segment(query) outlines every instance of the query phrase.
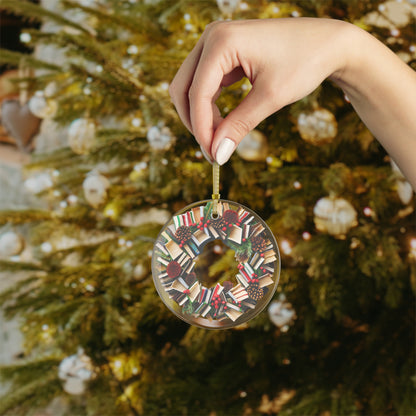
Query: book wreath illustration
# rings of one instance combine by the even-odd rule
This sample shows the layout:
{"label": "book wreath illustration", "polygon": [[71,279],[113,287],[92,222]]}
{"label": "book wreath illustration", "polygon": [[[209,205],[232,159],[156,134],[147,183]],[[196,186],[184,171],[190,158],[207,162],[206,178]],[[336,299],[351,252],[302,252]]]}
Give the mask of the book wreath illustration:
{"label": "book wreath illustration", "polygon": [[[207,328],[223,328],[238,325],[252,318],[262,311],[273,295],[277,286],[280,273],[280,256],[275,238],[263,220],[254,212],[240,204],[231,201],[219,200],[216,215],[212,212],[212,200],[198,202],[189,206],[174,215],[170,221],[164,226],[155,242],[152,261],[153,279],[159,294],[164,302],[177,316],[191,324]],[[206,244],[218,239],[235,252],[237,271],[234,283],[228,280],[209,288],[204,286],[195,272],[198,259]]]}

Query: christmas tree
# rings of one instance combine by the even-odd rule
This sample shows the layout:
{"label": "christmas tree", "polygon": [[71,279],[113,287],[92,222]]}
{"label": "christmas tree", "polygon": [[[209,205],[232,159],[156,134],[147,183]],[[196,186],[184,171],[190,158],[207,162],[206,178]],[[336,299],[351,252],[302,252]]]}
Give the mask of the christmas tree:
{"label": "christmas tree", "polygon": [[[0,213],[1,270],[24,271],[26,276],[0,296],[0,303],[7,317],[20,317],[25,341],[24,355],[18,362],[0,368],[1,377],[12,385],[0,401],[0,414],[25,416],[60,400],[61,414],[128,415],[233,415],[266,414],[293,415],[411,415],[416,411],[414,380],[416,264],[415,202],[411,187],[358,117],[341,90],[328,80],[309,96],[269,117],[246,137],[221,174],[221,196],[251,208],[267,221],[280,246],[282,267],[279,285],[271,305],[253,320],[229,330],[209,330],[191,326],[175,317],[159,298],[152,279],[151,259],[154,242],[164,223],[177,211],[196,201],[210,198],[212,190],[211,166],[180,121],[169,99],[168,84],[208,23],[215,20],[311,16],[343,19],[370,31],[409,64],[415,66],[415,11],[412,2],[329,0],[273,2],[262,0],[233,1],[143,0],[64,0],[38,5],[28,1],[2,0],[2,7],[42,24],[41,28],[28,30],[20,38],[36,50],[32,56],[1,50],[2,61],[35,69],[36,75],[15,80],[30,92],[29,109],[42,120],[41,133],[61,143],[51,151],[39,138],[26,171],[26,186],[39,196],[41,208]],[[207,286],[232,277],[235,264],[233,251],[217,243],[210,254]],[[217,103],[225,115],[250,91],[250,84],[244,80],[228,88]],[[391,12],[401,2],[403,15],[396,21]]]}

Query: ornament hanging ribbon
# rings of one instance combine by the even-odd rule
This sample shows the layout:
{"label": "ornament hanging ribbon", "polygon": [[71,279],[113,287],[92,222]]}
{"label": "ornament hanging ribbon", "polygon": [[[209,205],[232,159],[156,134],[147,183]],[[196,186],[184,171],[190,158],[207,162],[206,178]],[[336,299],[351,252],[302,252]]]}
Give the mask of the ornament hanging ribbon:
{"label": "ornament hanging ribbon", "polygon": [[219,189],[220,173],[220,167],[218,163],[214,161],[213,166],[213,194],[212,192],[213,205],[212,212],[214,217],[218,217],[218,204],[220,197]]}

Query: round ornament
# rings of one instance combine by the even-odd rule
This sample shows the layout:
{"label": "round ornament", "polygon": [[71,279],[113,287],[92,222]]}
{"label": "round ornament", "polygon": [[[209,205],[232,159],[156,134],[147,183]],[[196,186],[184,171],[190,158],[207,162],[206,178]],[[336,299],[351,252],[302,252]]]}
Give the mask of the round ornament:
{"label": "round ornament", "polygon": [[24,185],[27,191],[28,191],[34,194],[37,194],[50,188],[53,186],[53,181],[51,175],[47,172],[43,172],[38,174],[37,174],[25,180]]}
{"label": "round ornament", "polygon": [[236,11],[240,3],[240,0],[217,0],[217,5],[220,10],[227,18],[231,18],[232,14]]}
{"label": "round ornament", "polygon": [[96,126],[94,120],[87,118],[81,118],[73,121],[69,127],[68,132],[68,141],[71,148],[75,153],[80,154],[86,154],[93,147],[95,138],[96,130]]}
{"label": "round ornament", "polygon": [[156,126],[152,126],[148,131],[147,134],[147,139],[151,147],[155,150],[168,150],[173,142],[174,138],[169,128],[160,124]]}
{"label": "round ornament", "polygon": [[25,245],[23,237],[13,231],[9,231],[0,235],[0,257],[9,257],[13,256],[18,255],[23,251]]}
{"label": "round ornament", "polygon": [[[224,200],[218,200],[217,216],[213,211],[213,200],[206,200],[189,205],[178,212],[165,224],[155,242],[152,259],[152,270],[155,286],[162,300],[171,311],[187,323],[204,328],[218,329],[234,327],[246,322],[256,316],[265,308],[275,292],[280,274],[280,253],[275,239],[271,231],[262,219],[253,211],[235,202]],[[227,273],[218,278],[217,263],[219,259],[230,262]],[[218,250],[219,245],[225,250]]]}
{"label": "round ornament", "polygon": [[268,310],[269,317],[272,323],[279,328],[287,330],[289,325],[296,319],[296,313],[292,306],[286,299],[285,294],[280,294],[279,299],[270,303]]}
{"label": "round ornament", "polygon": [[318,200],[313,211],[315,216],[314,221],[317,229],[335,236],[341,236],[347,233],[349,229],[357,225],[357,213],[353,206],[346,200],[342,198],[325,197]]}
{"label": "round ornament", "polygon": [[43,119],[46,118],[50,118],[54,116],[57,110],[57,102],[50,98],[46,98],[43,91],[37,91],[33,97],[29,100],[28,105],[30,110],[35,116]]}
{"label": "round ornament", "polygon": [[85,393],[87,382],[94,378],[95,374],[91,360],[84,352],[82,348],[80,348],[77,353],[62,360],[59,366],[59,371],[58,375],[60,379],[64,381],[63,387],[66,392],[73,395],[79,395]]}
{"label": "round ornament", "polygon": [[314,145],[320,145],[329,143],[337,136],[337,122],[335,117],[329,110],[322,108],[318,108],[310,113],[300,113],[297,120],[297,125],[299,133],[303,140]]}
{"label": "round ornament", "polygon": [[256,162],[265,161],[268,155],[268,144],[266,136],[261,132],[257,130],[252,130],[249,134],[244,137],[237,147],[236,151],[239,156],[243,159],[247,161],[251,161]]}
{"label": "round ornament", "polygon": [[96,172],[91,172],[83,182],[83,189],[85,198],[92,207],[97,208],[106,201],[107,197],[107,191],[110,185],[108,179],[104,176]]}

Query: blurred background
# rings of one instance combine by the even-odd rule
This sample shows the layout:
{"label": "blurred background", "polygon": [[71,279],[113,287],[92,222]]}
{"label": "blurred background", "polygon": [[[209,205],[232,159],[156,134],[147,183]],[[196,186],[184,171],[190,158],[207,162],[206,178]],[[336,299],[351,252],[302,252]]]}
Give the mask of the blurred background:
{"label": "blurred background", "polygon": [[[415,415],[415,319],[416,259],[415,196],[409,183],[357,116],[343,92],[329,80],[304,99],[267,118],[247,136],[221,172],[221,196],[252,208],[267,222],[279,244],[283,264],[279,285],[271,304],[253,320],[229,330],[207,330],[186,325],[167,309],[155,290],[151,270],[152,246],[162,226],[175,212],[192,203],[212,197],[211,167],[177,116],[168,94],[169,82],[209,22],[228,19],[320,17],[346,20],[370,32],[415,70],[416,66],[416,5],[414,0],[320,0],[275,2],[263,0],[39,0],[1,0],[0,255],[0,415],[62,416],[67,415]],[[214,246],[212,262],[206,277],[212,285],[224,281],[235,265],[232,251],[220,244]],[[244,79],[225,90],[217,102],[225,117],[250,91],[250,83]]]}

